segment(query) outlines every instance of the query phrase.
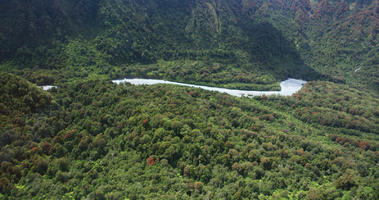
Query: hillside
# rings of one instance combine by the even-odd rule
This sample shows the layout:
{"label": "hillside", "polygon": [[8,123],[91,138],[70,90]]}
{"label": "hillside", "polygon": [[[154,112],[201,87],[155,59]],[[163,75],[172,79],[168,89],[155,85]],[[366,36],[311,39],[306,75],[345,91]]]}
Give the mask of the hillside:
{"label": "hillside", "polygon": [[[346,198],[377,199],[377,165],[378,134],[368,130],[346,124],[342,126],[326,123],[321,126],[314,122],[308,123],[296,114],[299,107],[304,106],[296,103],[294,113],[288,111],[293,109],[291,102],[298,101],[294,98],[281,98],[280,102],[265,97],[254,99],[232,97],[224,94],[197,89],[166,85],[146,86],[116,85],[107,81],[94,80],[90,81],[79,81],[59,88],[51,93],[57,105],[51,106],[46,110],[40,110],[37,114],[25,116],[25,125],[12,125],[1,128],[2,135],[13,135],[6,146],[1,146],[1,180],[0,185],[2,197],[6,199],[57,198],[124,199],[202,199],[206,198],[225,199],[261,198],[324,199]],[[359,92],[352,90],[352,99],[344,99],[341,103],[350,107]],[[305,90],[318,90],[318,85],[310,84]],[[368,118],[372,115],[355,113],[356,117]],[[349,128],[355,135],[345,135]],[[326,120],[329,116],[320,116]],[[328,106],[319,105],[320,109]]]}
{"label": "hillside", "polygon": [[52,103],[52,97],[46,92],[42,90],[26,80],[20,77],[11,74],[0,72],[0,120],[0,126],[6,127],[10,124],[15,123],[24,124],[23,120],[23,116],[29,114],[34,113],[45,108]]}
{"label": "hillside", "polygon": [[[358,85],[362,84],[377,89],[377,61],[378,41],[376,36],[378,25],[378,1],[284,1],[280,0],[270,1],[253,0],[239,1],[190,0],[182,1],[173,0],[157,1],[152,0],[138,1],[103,0],[95,1],[50,1],[31,4],[24,0],[17,0],[9,4],[3,1],[0,8],[3,16],[0,20],[1,31],[0,40],[2,69],[26,68],[72,70],[84,71],[83,74],[100,73],[112,76],[120,76],[118,72],[132,69],[141,70],[140,64],[149,64],[154,67],[163,60],[173,62],[162,67],[158,67],[161,72],[150,75],[156,78],[167,78],[178,81],[176,75],[170,75],[171,71],[177,71],[176,67],[185,68],[184,63],[198,62],[202,64],[193,66],[195,77],[184,74],[186,81],[195,81],[208,78],[207,74],[211,73],[215,76],[224,76],[224,71],[235,71],[240,80],[228,79],[221,81],[208,81],[210,85],[220,84],[235,85],[249,79],[244,88],[260,88],[257,85],[276,84],[287,77],[300,78],[308,80],[323,79],[337,82],[346,81],[350,84]],[[132,76],[133,72],[126,75]]]}
{"label": "hillside", "polygon": [[[270,200],[285,199],[328,200],[379,199],[379,77],[378,52],[379,0],[64,0],[0,0],[0,199],[130,199],[251,199]],[[221,93],[174,85],[148,85],[114,84],[111,80],[125,77],[152,78],[199,85],[244,90],[280,90],[280,82],[290,77],[308,81],[301,90],[291,96],[236,97]],[[44,91],[36,85],[53,85],[58,87]]]}

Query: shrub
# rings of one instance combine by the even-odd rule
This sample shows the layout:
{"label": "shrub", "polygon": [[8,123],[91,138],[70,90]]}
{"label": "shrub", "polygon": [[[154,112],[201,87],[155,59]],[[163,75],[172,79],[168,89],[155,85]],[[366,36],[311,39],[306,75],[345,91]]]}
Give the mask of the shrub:
{"label": "shrub", "polygon": [[0,193],[9,193],[9,192],[11,188],[11,184],[9,180],[7,178],[3,177],[1,178],[0,179]]}
{"label": "shrub", "polygon": [[105,200],[106,199],[105,196],[101,191],[97,190],[96,192],[95,190],[95,200]]}
{"label": "shrub", "polygon": [[34,167],[34,171],[35,171],[41,174],[41,175],[45,174],[46,170],[47,172],[48,166],[48,161],[43,158],[39,157],[35,159],[33,163]]}
{"label": "shrub", "polygon": [[48,154],[54,153],[53,152],[54,150],[52,146],[49,142],[45,141],[43,143],[42,141],[41,148],[43,152],[43,153]]}
{"label": "shrub", "polygon": [[59,170],[64,171],[68,171],[69,169],[70,164],[70,160],[66,158],[59,158],[61,159],[57,159],[56,163]]}
{"label": "shrub", "polygon": [[55,177],[57,181],[64,183],[68,181],[71,177],[71,175],[67,172],[58,171],[56,174],[56,177]]}
{"label": "shrub", "polygon": [[356,178],[357,178],[356,174],[357,174],[356,172],[350,169],[347,169],[343,175],[339,178],[336,180],[336,184],[337,188],[345,189],[349,189],[357,185]]}
{"label": "shrub", "polygon": [[155,156],[150,156],[146,161],[147,165],[150,166],[154,165],[155,164],[159,161],[159,158]]}
{"label": "shrub", "polygon": [[374,192],[376,191],[371,187],[365,186],[367,187],[360,188],[358,189],[357,196],[358,199],[373,200],[374,200],[379,198],[379,196],[378,192]]}
{"label": "shrub", "polygon": [[260,160],[262,165],[265,170],[270,170],[272,167],[272,159],[264,157],[263,156]]}
{"label": "shrub", "polygon": [[324,197],[322,193],[314,189],[310,189],[307,194],[307,200],[319,200],[324,199]]}

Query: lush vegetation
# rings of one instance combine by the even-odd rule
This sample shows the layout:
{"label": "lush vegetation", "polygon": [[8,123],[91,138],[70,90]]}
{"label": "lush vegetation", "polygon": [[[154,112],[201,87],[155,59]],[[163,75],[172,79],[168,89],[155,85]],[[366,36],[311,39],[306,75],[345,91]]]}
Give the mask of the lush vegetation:
{"label": "lush vegetation", "polygon": [[379,103],[377,94],[362,91],[343,85],[317,81],[319,82],[308,82],[301,91],[289,98],[269,97],[270,101],[266,101],[267,105],[290,112],[299,119],[305,122],[327,126],[347,129],[343,133],[353,135],[361,135],[357,132],[353,131],[354,130],[379,134],[379,123],[378,119],[379,113],[377,107]]}
{"label": "lush vegetation", "polygon": [[[215,62],[219,63],[223,69],[242,72],[241,77],[248,77],[251,83],[238,85],[233,78],[223,78],[223,86],[264,89],[261,83],[263,79],[274,84],[288,77],[301,78],[309,80],[324,79],[369,87],[376,90],[378,86],[377,29],[379,22],[376,0],[318,0],[314,1],[282,0],[264,1],[260,0],[232,1],[221,1],[203,0],[199,1],[181,0],[167,0],[163,1],[149,0],[112,0],[49,2],[37,1],[32,4],[24,0],[16,0],[11,2],[0,2],[0,12],[3,13],[0,23],[2,30],[0,34],[0,64],[2,69],[29,68],[68,70],[76,66],[88,73],[95,71],[111,75],[113,70],[120,70],[121,65],[141,71],[138,64],[162,65],[162,60],[178,63],[177,67],[189,62],[200,62],[201,72],[211,72]],[[162,76],[175,80],[178,76],[172,77],[167,69]],[[206,83],[210,85],[220,84],[220,80],[212,79]],[[189,76],[185,80],[196,82],[198,78]],[[165,68],[177,69],[168,63]]]}
{"label": "lush vegetation", "polygon": [[[354,197],[362,199],[377,199],[378,181],[377,158],[378,143],[377,124],[367,124],[371,130],[359,127],[329,123],[321,125],[312,119],[305,118],[297,112],[307,105],[311,109],[338,109],[330,106],[330,102],[350,107],[357,106],[359,91],[325,82],[310,83],[298,95],[288,98],[263,97],[254,99],[232,97],[228,95],[191,88],[165,85],[148,86],[116,85],[104,80],[84,80],[63,84],[59,88],[50,92],[53,102],[46,101],[40,112],[26,112],[18,118],[19,123],[10,123],[1,127],[2,137],[1,154],[1,192],[3,198],[10,199],[55,199],[88,198],[101,199],[201,199],[205,198],[226,199],[279,199],[283,198],[302,199],[350,199]],[[334,99],[337,94],[321,104],[306,101],[318,95],[317,90],[332,91],[335,87],[348,91],[350,98]],[[354,116],[377,121],[377,103],[369,99],[373,107],[367,107],[368,112],[340,111]],[[10,85],[22,79],[3,73],[1,77],[11,77]],[[10,87],[2,85],[1,91],[10,91]],[[345,135],[349,127],[355,134]],[[329,115],[321,115],[322,120],[328,120]],[[32,86],[25,90],[39,90]],[[332,116],[338,118],[339,112]],[[304,101],[297,96],[301,94]],[[13,117],[9,112],[6,116]]]}
{"label": "lush vegetation", "polygon": [[153,65],[143,65],[125,66],[111,72],[111,77],[115,78],[122,77],[140,77],[162,79],[172,80],[172,81],[202,85],[213,86],[236,89],[269,90],[280,90],[279,82],[272,76],[258,71],[254,73],[250,72],[243,67],[236,67],[236,64],[224,64],[212,62],[192,61],[186,60],[188,61],[171,61],[169,62],[161,61]]}
{"label": "lush vegetation", "polygon": [[[0,73],[0,82],[1,86],[0,91],[0,126],[3,127],[7,126],[10,123],[22,123],[20,117],[25,114],[33,113],[37,112],[47,106],[52,102],[52,97],[48,93],[43,91],[24,79],[14,75],[6,73]],[[7,144],[5,141],[1,141],[3,145]]]}
{"label": "lush vegetation", "polygon": [[[379,199],[379,136],[379,100],[378,40],[377,35],[379,23],[377,0],[119,0],[87,0],[43,1],[11,0],[0,3],[0,199],[277,199],[340,200],[361,199],[370,200]],[[251,90],[279,90],[279,82],[288,78],[299,78],[309,81],[302,90],[290,97],[266,96],[251,98],[238,98],[219,93],[168,85],[138,86],[113,84],[110,80],[125,77],[152,78],[204,85]],[[54,85],[59,87],[45,92],[35,85]]]}

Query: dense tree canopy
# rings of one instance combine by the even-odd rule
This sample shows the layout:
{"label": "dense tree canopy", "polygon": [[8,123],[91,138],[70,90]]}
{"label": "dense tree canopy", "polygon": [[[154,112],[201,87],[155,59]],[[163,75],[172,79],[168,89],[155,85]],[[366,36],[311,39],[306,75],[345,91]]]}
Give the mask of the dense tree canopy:
{"label": "dense tree canopy", "polygon": [[[64,0],[0,0],[0,199],[255,199],[305,199],[309,200],[354,199],[379,200],[379,129],[378,10],[378,0]],[[280,90],[279,82],[291,77],[309,81],[300,91],[290,97],[266,96],[251,98],[240,98],[199,89],[168,85],[138,86],[127,84],[115,85],[110,80],[126,77],[153,78],[195,84],[247,90]],[[45,92],[35,85],[53,85],[58,87]]]}
{"label": "dense tree canopy", "polygon": [[[37,1],[32,4],[24,0],[8,2],[0,1],[0,11],[3,15],[0,20],[0,69],[29,68],[70,70],[74,69],[91,73],[101,73],[115,76],[114,70],[120,70],[123,65],[139,71],[139,64],[157,64],[173,70],[184,62],[200,62],[201,72],[211,72],[215,62],[223,66],[228,70],[243,72],[239,76],[252,77],[250,86],[242,85],[241,87],[255,87],[259,90],[261,82],[277,82],[289,77],[311,80],[320,79],[344,82],[351,84],[369,86],[373,89],[378,89],[377,59],[378,40],[376,36],[379,20],[376,1],[348,0],[319,0],[315,1],[281,0],[264,1],[260,0],[233,1],[195,0],[171,0],[167,1],[147,0],[102,0],[90,1],[86,0],[74,1]],[[170,71],[164,71],[162,75],[154,74],[156,78],[164,76],[174,80],[178,78],[170,75]],[[227,78],[227,84],[232,87],[239,87],[233,79]],[[215,81],[211,78],[210,84],[218,84],[219,80]],[[191,82],[199,78],[187,77]],[[159,60],[171,61],[166,63]],[[222,76],[221,72],[215,74]]]}
{"label": "dense tree canopy", "polygon": [[[36,113],[27,113],[21,117],[22,123],[1,127],[2,142],[7,134],[9,139],[1,148],[1,192],[3,198],[95,198],[118,199],[122,198],[137,199],[201,199],[205,198],[226,199],[260,198],[329,199],[354,197],[364,199],[377,199],[378,176],[377,167],[378,136],[375,125],[368,130],[360,127],[348,127],[326,123],[321,126],[313,120],[308,120],[297,114],[299,108],[306,105],[313,109],[328,108],[329,102],[335,101],[333,96],[323,104],[307,101],[307,95],[318,95],[312,90],[330,90],[333,85],[343,90],[345,87],[322,82],[309,84],[299,94],[305,99],[300,102],[294,97],[274,99],[270,97],[253,99],[232,97],[225,94],[184,87],[164,85],[148,86],[116,85],[108,81],[96,80],[83,80],[64,85],[50,93],[55,102]],[[354,103],[359,91],[349,89],[350,99],[342,99],[338,102],[343,105]],[[377,113],[355,113],[350,115],[377,121]],[[352,135],[346,135],[346,130],[354,130]],[[311,107],[312,103],[320,107]],[[348,113],[353,111],[340,111]]]}

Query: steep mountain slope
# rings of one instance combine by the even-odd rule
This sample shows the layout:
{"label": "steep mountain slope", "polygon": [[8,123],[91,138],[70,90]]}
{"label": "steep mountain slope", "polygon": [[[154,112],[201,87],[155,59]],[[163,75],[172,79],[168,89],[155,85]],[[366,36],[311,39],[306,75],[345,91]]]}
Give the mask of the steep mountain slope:
{"label": "steep mountain slope", "polygon": [[[147,0],[142,1],[126,0],[72,1],[41,1],[31,4],[23,0],[17,0],[9,4],[4,1],[0,2],[2,17],[0,21],[1,29],[0,43],[3,68],[26,67],[51,68],[63,68],[74,65],[110,74],[121,65],[129,66],[136,63],[153,64],[162,59],[172,61],[180,60],[207,61],[207,71],[211,71],[213,64],[229,64],[228,69],[240,69],[240,75],[257,73],[258,78],[251,80],[252,84],[261,82],[272,83],[290,76],[307,79],[318,79],[322,77],[332,80],[347,81],[352,84],[361,83],[375,87],[377,78],[377,53],[378,1],[314,1],[278,0],[270,1],[254,0],[234,1],[214,0],[188,0],[184,1],[170,0],[161,1]],[[89,57],[88,61],[80,56]]]}
{"label": "steep mountain slope", "polygon": [[[378,151],[379,147],[378,78],[378,0],[76,0],[16,0],[10,1],[0,0],[0,70],[12,73],[0,72],[0,199],[308,199],[361,199],[374,200],[379,199]],[[271,90],[279,87],[278,82],[289,77],[312,80],[292,97],[264,96],[253,98],[239,98],[200,89],[166,85],[140,86],[114,84],[109,80],[126,76],[167,79],[182,82],[233,88]],[[31,84],[55,84],[58,88],[46,92]]]}
{"label": "steep mountain slope", "polygon": [[48,47],[53,48],[57,47],[56,41],[63,41],[68,37],[74,33],[86,33],[88,28],[94,28],[98,9],[97,1],[84,0],[76,1],[71,0],[65,1],[54,0],[50,1],[42,0],[30,1],[22,0],[8,1],[2,0],[0,3],[1,18],[0,19],[1,28],[0,35],[0,59],[16,58],[21,64],[32,56],[39,57],[37,56],[47,57],[48,49],[42,49]]}

